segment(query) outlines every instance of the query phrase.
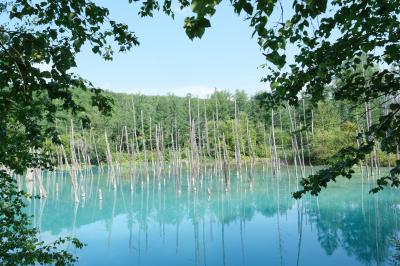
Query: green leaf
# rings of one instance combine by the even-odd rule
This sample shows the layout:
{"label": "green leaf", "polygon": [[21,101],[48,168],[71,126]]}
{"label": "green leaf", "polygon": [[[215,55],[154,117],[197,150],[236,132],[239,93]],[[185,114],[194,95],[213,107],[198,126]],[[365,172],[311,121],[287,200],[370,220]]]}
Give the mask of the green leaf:
{"label": "green leaf", "polygon": [[243,4],[243,8],[248,15],[252,15],[253,13],[253,6],[250,4],[252,3],[246,2]]}
{"label": "green leaf", "polygon": [[279,68],[281,68],[285,65],[286,61],[286,57],[285,55],[281,55],[276,51],[274,51],[270,53],[265,55],[267,60],[274,64],[275,65]]}

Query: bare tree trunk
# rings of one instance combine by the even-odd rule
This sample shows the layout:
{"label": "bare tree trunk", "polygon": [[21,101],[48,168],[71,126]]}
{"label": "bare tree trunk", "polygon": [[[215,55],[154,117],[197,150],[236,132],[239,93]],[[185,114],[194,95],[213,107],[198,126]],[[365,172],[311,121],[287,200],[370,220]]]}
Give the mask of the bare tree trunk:
{"label": "bare tree trunk", "polygon": [[205,100],[203,101],[204,109],[204,113],[205,129],[205,134],[206,148],[208,156],[208,157],[212,157],[211,156],[210,148],[209,137],[208,123],[206,109]]}
{"label": "bare tree trunk", "polygon": [[78,190],[78,186],[77,173],[79,168],[76,157],[75,150],[74,131],[73,125],[73,121],[71,119],[71,124],[70,143],[71,161],[71,165],[72,165],[70,173],[71,173],[71,178],[72,186],[74,194],[74,200],[76,203],[79,202]]}
{"label": "bare tree trunk", "polygon": [[189,129],[189,146],[190,170],[190,174],[192,182],[193,190],[197,190],[196,181],[197,177],[196,176],[196,161],[197,163],[196,156],[196,149],[195,130],[194,120],[192,120],[191,107],[191,101],[189,97],[188,101]]}
{"label": "bare tree trunk", "polygon": [[217,139],[216,126],[215,115],[213,112],[213,129],[214,145],[214,157],[215,167],[215,171],[217,171],[218,167],[218,150]]}
{"label": "bare tree trunk", "polygon": [[[199,159],[203,157],[202,144],[202,140],[201,135],[202,137],[201,130],[201,125],[200,108],[200,100],[201,99],[197,98],[198,102],[197,100],[197,136],[198,142],[197,142],[198,160],[198,165],[199,163]],[[199,165],[198,166],[199,168]]]}
{"label": "bare tree trunk", "polygon": [[141,121],[142,139],[142,146],[143,150],[144,160],[146,175],[147,185],[149,185],[149,174],[148,165],[146,149],[146,138],[144,132],[143,112],[144,111],[141,111]]}
{"label": "bare tree trunk", "polygon": [[153,182],[156,175],[156,169],[154,159],[153,153],[154,153],[153,145],[152,128],[152,120],[150,116],[149,123],[149,132],[150,136],[149,138],[150,148],[150,152],[151,166],[153,170]]}
{"label": "bare tree trunk", "polygon": [[230,178],[229,169],[228,154],[227,150],[225,136],[223,132],[223,169],[225,180],[226,189],[224,190],[229,191],[230,187]]}
{"label": "bare tree trunk", "polygon": [[[366,131],[365,133],[364,123],[361,123],[361,128],[360,132],[362,136],[363,140],[363,142],[366,142],[367,140]],[[365,165],[365,169],[367,174],[367,178],[369,179],[370,173],[369,168],[367,167],[369,167],[367,159],[367,157],[364,161]],[[370,167],[372,168],[372,166]],[[370,170],[372,171],[372,169]]]}
{"label": "bare tree trunk", "polygon": [[34,177],[37,181],[39,188],[39,196],[45,198],[47,197],[47,193],[44,187],[43,183],[43,179],[42,172],[40,168],[36,168],[35,170],[34,168]]}
{"label": "bare tree trunk", "polygon": [[266,128],[264,124],[263,129],[263,133],[264,149],[265,162],[267,165],[268,161],[268,158],[270,158],[271,164],[272,162],[272,155],[271,153],[269,157],[268,155],[267,139],[266,132]]}
{"label": "bare tree trunk", "polygon": [[133,119],[133,132],[134,150],[136,151],[136,155],[139,156],[139,147],[137,133],[136,116],[134,102],[132,97],[132,103]]}
{"label": "bare tree trunk", "polygon": [[[299,162],[302,175],[302,177],[305,177],[305,173],[304,156],[304,151],[303,147],[302,134],[300,130],[300,151],[299,148],[299,142],[297,138],[297,134],[296,133],[294,134],[297,152],[298,156],[298,160]],[[293,118],[294,132],[299,132],[296,118],[296,111],[297,110],[293,109]]]}
{"label": "bare tree trunk", "polygon": [[314,134],[314,113],[312,108],[311,110],[311,132],[313,136]]}
{"label": "bare tree trunk", "polygon": [[131,179],[131,177],[133,172],[133,168],[132,155],[134,152],[132,149],[132,154],[130,150],[129,138],[128,133],[127,126],[124,127],[125,133],[125,143],[127,151],[128,156],[129,170],[129,175]]}
{"label": "bare tree trunk", "polygon": [[33,193],[33,189],[34,173],[34,169],[30,168],[28,168],[25,177],[26,186],[28,195],[30,196],[34,196]]}
{"label": "bare tree trunk", "polygon": [[280,122],[281,136],[281,144],[282,154],[285,162],[288,178],[289,176],[289,170],[287,158],[285,146],[284,142],[283,133],[283,124],[282,120],[281,109],[279,109],[279,118]]}
{"label": "bare tree trunk", "polygon": [[222,170],[222,162],[221,149],[219,125],[219,115],[218,104],[218,100],[216,97],[216,103],[215,101],[216,107],[216,126],[217,140],[218,162],[219,168],[221,172]]}
{"label": "bare tree trunk", "polygon": [[174,141],[174,133],[172,129],[171,134],[172,152],[173,160],[173,164],[174,174],[176,178],[176,185],[178,190],[181,181],[181,177],[179,171],[178,157],[177,153],[177,149],[176,145]]}
{"label": "bare tree trunk", "polygon": [[253,178],[252,177],[252,173],[254,162],[254,155],[251,138],[249,130],[249,122],[247,117],[246,124],[247,142],[248,146],[248,150],[250,158],[250,163],[249,180],[251,184]]}
{"label": "bare tree trunk", "polygon": [[[296,179],[298,179],[297,159],[298,156],[297,141],[295,134],[295,127],[293,122],[291,113],[290,108],[288,105],[287,108],[290,120],[290,130],[292,149],[292,155],[295,166],[295,171]],[[299,163],[300,165],[300,161],[299,159]]]}
{"label": "bare tree trunk", "polygon": [[234,140],[235,152],[235,158],[237,167],[237,171],[240,172],[241,170],[241,157],[239,140],[238,131],[238,113],[236,100],[236,98],[234,103],[235,105],[235,117],[233,122],[232,123]]}
{"label": "bare tree trunk", "polygon": [[[367,132],[369,132],[372,125],[372,117],[371,113],[370,102],[366,102],[365,105],[366,124],[366,128]],[[371,170],[371,174],[373,174],[372,170],[374,166],[374,168],[379,171],[379,167],[377,157],[377,153],[376,146],[375,143],[372,151],[370,154]],[[370,141],[370,138],[368,133],[367,137],[367,141]]]}
{"label": "bare tree trunk", "polygon": [[271,113],[271,129],[272,137],[273,155],[273,171],[274,175],[277,175],[280,169],[280,161],[277,150],[276,144],[275,131],[274,115],[274,111],[272,108]]}
{"label": "bare tree trunk", "polygon": [[[307,128],[307,124],[305,108],[305,101],[303,98],[303,115],[305,131],[305,134],[307,146],[308,156],[309,165],[311,168],[312,173],[313,171],[313,166],[311,160],[311,156],[310,141]],[[312,126],[313,128],[313,125]]]}
{"label": "bare tree trunk", "polygon": [[160,189],[161,181],[161,157],[160,140],[160,126],[155,125],[157,126],[155,127],[156,131],[155,133],[156,137],[156,141],[157,159],[157,169],[158,183]]}
{"label": "bare tree trunk", "polygon": [[[388,104],[388,100],[386,94],[384,97],[384,115],[388,115],[389,111]],[[386,152],[388,168],[389,171],[391,167],[391,157],[390,152]],[[387,137],[388,137],[388,133],[386,130],[385,135]]]}
{"label": "bare tree trunk", "polygon": [[116,173],[114,168],[112,156],[108,140],[108,138],[106,130],[105,129],[105,133],[106,151],[106,155],[111,176],[113,184],[114,191],[115,189],[116,191],[117,186]]}

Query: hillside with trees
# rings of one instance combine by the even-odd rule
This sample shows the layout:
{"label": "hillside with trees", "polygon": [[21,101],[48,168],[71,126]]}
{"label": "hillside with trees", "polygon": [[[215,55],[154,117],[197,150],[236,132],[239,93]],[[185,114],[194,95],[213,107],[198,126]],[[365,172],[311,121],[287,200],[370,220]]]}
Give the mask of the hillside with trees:
{"label": "hillside with trees", "polygon": [[[170,160],[169,150],[172,146],[171,132],[176,137],[174,143],[181,151],[182,158],[186,158],[186,149],[190,148],[189,107],[195,127],[197,145],[202,148],[210,160],[215,159],[217,155],[218,145],[214,138],[214,130],[217,124],[217,112],[219,134],[225,136],[228,154],[232,160],[235,156],[235,134],[237,134],[241,156],[249,158],[253,156],[259,160],[271,160],[271,146],[275,143],[280,160],[287,160],[290,165],[294,160],[293,144],[299,149],[300,159],[308,165],[320,165],[327,164],[333,155],[343,148],[357,145],[356,136],[365,132],[367,122],[363,116],[365,106],[354,106],[347,102],[334,100],[328,96],[315,107],[305,98],[297,108],[284,105],[276,109],[266,109],[264,105],[264,95],[260,93],[250,97],[243,91],[230,92],[217,90],[207,98],[198,98],[191,95],[180,97],[174,95],[160,96],[148,96],[141,94],[132,94],[105,92],[104,95],[114,103],[111,116],[102,116],[90,104],[90,93],[78,89],[73,96],[78,103],[85,107],[90,124],[83,124],[81,120],[73,119],[72,115],[61,111],[57,115],[57,127],[61,135],[61,141],[69,152],[69,139],[72,118],[76,135],[91,144],[88,150],[92,164],[98,164],[94,148],[95,144],[100,163],[107,163],[104,133],[107,132],[112,154],[121,161],[127,162],[129,152],[133,151],[137,154],[135,161],[143,161],[142,152],[145,146],[150,155],[156,156],[156,127],[159,127],[163,136],[163,158]],[[394,165],[395,155],[388,156],[376,146],[376,154],[371,154],[372,163],[381,166]],[[371,119],[377,119],[384,110],[372,106],[368,112]],[[126,142],[125,126],[127,131],[128,142]]]}

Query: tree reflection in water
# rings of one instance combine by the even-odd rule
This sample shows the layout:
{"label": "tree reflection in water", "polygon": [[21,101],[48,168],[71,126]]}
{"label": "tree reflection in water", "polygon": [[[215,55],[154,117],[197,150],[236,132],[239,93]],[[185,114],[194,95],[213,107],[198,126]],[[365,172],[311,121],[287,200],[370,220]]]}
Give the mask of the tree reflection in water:
{"label": "tree reflection in water", "polygon": [[[47,200],[32,200],[27,211],[34,215],[34,224],[41,229],[43,240],[48,241],[60,235],[75,234],[89,245],[78,254],[87,263],[113,252],[114,245],[120,247],[126,244],[126,252],[118,249],[119,262],[132,261],[143,265],[169,258],[176,264],[213,265],[264,265],[266,259],[277,265],[307,264],[342,261],[352,258],[361,265],[383,265],[389,263],[394,251],[392,239],[400,234],[398,225],[400,200],[397,189],[389,189],[377,195],[367,194],[368,180],[356,177],[352,181],[344,180],[333,185],[318,197],[305,196],[300,202],[292,199],[290,193],[295,190],[295,180],[290,178],[284,173],[276,177],[270,176],[263,167],[255,167],[253,175],[253,186],[238,183],[239,178],[231,176],[231,190],[226,193],[222,177],[205,178],[203,184],[198,184],[197,192],[183,188],[179,193],[173,176],[166,176],[160,187],[157,182],[143,185],[138,182],[132,192],[129,178],[121,177],[117,190],[113,189],[105,174],[108,170],[100,171],[93,169],[93,175],[85,183],[86,199],[75,205],[68,174],[51,175],[46,188],[49,193]],[[96,249],[105,249],[103,253],[90,249],[95,237],[107,244]],[[98,198],[99,189],[103,191],[102,202]],[[152,255],[158,252],[159,258]],[[313,254],[314,258],[306,254]]]}

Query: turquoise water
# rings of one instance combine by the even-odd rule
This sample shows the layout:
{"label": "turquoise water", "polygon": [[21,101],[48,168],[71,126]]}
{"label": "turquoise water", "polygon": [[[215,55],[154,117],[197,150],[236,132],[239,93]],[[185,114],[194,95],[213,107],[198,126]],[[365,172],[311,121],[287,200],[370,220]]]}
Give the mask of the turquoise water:
{"label": "turquoise water", "polygon": [[[221,177],[214,176],[211,171],[205,176],[203,184],[197,183],[197,191],[185,188],[187,178],[183,178],[181,193],[177,192],[175,178],[166,171],[159,186],[156,178],[150,177],[150,184],[137,182],[131,191],[131,180],[126,177],[120,177],[117,189],[113,189],[106,170],[101,172],[96,168],[80,181],[86,194],[78,204],[74,203],[69,174],[64,173],[46,178],[44,182],[48,192],[48,199],[38,199],[30,201],[27,211],[33,216],[33,224],[41,230],[40,238],[47,242],[61,236],[74,235],[87,244],[83,250],[75,250],[68,246],[69,250],[80,258],[78,265],[391,265],[394,251],[392,239],[400,236],[399,225],[400,199],[398,190],[390,189],[376,195],[367,194],[372,182],[357,175],[351,182],[344,179],[332,185],[318,197],[305,196],[302,200],[296,201],[289,194],[297,189],[294,174],[288,177],[285,171],[278,177],[273,177],[268,169],[257,167],[253,175],[253,186],[249,186],[246,174],[238,178],[232,170],[230,191],[226,192]],[[135,180],[146,180],[143,176],[136,176]],[[98,195],[98,189],[102,190],[102,201]]]}

